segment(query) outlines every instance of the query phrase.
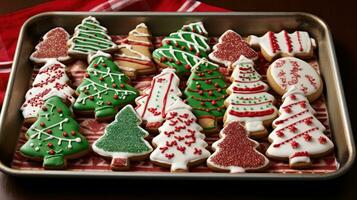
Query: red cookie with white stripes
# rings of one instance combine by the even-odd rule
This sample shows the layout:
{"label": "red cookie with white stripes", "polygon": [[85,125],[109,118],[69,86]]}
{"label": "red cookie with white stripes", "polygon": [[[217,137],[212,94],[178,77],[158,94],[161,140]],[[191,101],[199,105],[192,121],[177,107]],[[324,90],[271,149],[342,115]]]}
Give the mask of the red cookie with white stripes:
{"label": "red cookie with white stripes", "polygon": [[293,85],[302,92],[309,100],[311,102],[319,98],[322,93],[323,89],[323,85],[322,80],[320,76],[316,70],[308,63],[300,59],[292,57],[287,57],[278,59],[271,64],[268,69],[267,74],[267,79],[270,85],[278,94],[282,95],[288,91]]}
{"label": "red cookie with white stripes", "polygon": [[277,119],[273,121],[273,127],[275,128],[268,138],[272,143],[267,150],[266,155],[272,158],[282,160],[289,160],[290,167],[295,168],[305,168],[311,166],[311,158],[317,158],[328,154],[332,151],[334,146],[331,140],[324,134],[325,128],[319,120],[314,116],[315,112],[302,92],[294,86],[290,88],[288,92],[283,97],[284,101],[279,110],[280,115]]}
{"label": "red cookie with white stripes", "polygon": [[255,48],[260,48],[262,53],[266,60],[270,62],[279,57],[293,56],[301,58],[309,58],[313,57],[313,50],[315,46],[316,48],[316,43],[314,39],[309,36],[308,32],[302,31],[296,31],[291,34],[284,30],[280,31],[282,32],[276,33],[270,31],[261,37],[259,37],[252,35],[247,38],[249,45]]}
{"label": "red cookie with white stripes", "polygon": [[143,75],[152,74],[156,72],[156,68],[154,63],[153,63],[150,49],[152,49],[153,45],[151,41],[151,35],[147,27],[144,23],[140,23],[142,24],[138,24],[134,30],[130,31],[128,37],[122,41],[118,46],[118,50],[114,56],[114,60],[123,73],[133,79],[138,75]]}

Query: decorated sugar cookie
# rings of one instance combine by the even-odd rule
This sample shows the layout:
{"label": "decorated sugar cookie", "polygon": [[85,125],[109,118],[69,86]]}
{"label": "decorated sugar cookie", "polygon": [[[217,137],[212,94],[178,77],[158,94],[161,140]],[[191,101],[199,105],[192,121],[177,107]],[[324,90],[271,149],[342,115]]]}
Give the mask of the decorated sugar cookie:
{"label": "decorated sugar cookie", "polygon": [[179,98],[168,110],[165,123],[159,128],[160,134],[154,138],[152,142],[156,149],[151,153],[150,158],[153,162],[161,166],[170,167],[172,172],[184,172],[188,171],[189,166],[195,166],[205,161],[205,160],[210,154],[206,147],[209,145],[204,141],[205,135],[201,133],[202,129],[203,128],[196,123],[196,118],[191,111],[191,107],[186,104]]}
{"label": "decorated sugar cookie", "polygon": [[35,47],[36,50],[31,55],[29,59],[38,64],[42,64],[47,62],[50,59],[56,59],[57,61],[64,62],[69,60],[70,58],[67,51],[68,51],[68,47],[67,43],[69,39],[70,35],[64,29],[60,27],[56,27],[47,32],[43,37],[41,42]]}
{"label": "decorated sugar cookie", "polygon": [[217,122],[222,120],[224,115],[225,111],[224,101],[227,96],[226,91],[227,85],[224,76],[219,72],[218,65],[208,61],[208,60],[204,58],[193,67],[192,68],[192,72],[188,80],[186,88],[184,92],[186,97],[187,102],[192,108],[195,115],[198,119],[199,124],[203,127],[204,131],[207,133],[217,132],[219,128]]}
{"label": "decorated sugar cookie", "polygon": [[313,55],[313,49],[316,45],[314,39],[310,38],[308,32],[302,31],[296,31],[291,34],[284,30],[280,31],[282,32],[276,33],[269,31],[263,37],[259,37],[252,35],[248,37],[248,42],[251,46],[256,47],[260,47],[262,53],[266,60],[271,61],[275,58],[282,56],[282,57],[289,56],[294,56],[302,58],[311,58]]}
{"label": "decorated sugar cookie", "polygon": [[38,118],[34,124],[30,127],[26,133],[28,140],[20,149],[22,155],[33,160],[43,160],[43,167],[46,169],[59,169],[66,168],[67,159],[72,159],[77,158],[87,153],[89,149],[89,145],[85,137],[79,133],[79,125],[71,116],[72,114],[69,108],[63,103],[61,98],[55,96],[49,98],[41,108],[39,112]]}
{"label": "decorated sugar cookie", "polygon": [[270,85],[278,94],[283,95],[287,90],[293,86],[296,86],[296,88],[303,92],[306,97],[311,101],[313,101],[318,98],[322,94],[323,86],[322,80],[320,76],[314,68],[308,63],[300,59],[292,57],[284,57],[286,58],[281,58],[273,62],[268,69],[267,74],[267,79]]}
{"label": "decorated sugar cookie", "polygon": [[137,25],[135,29],[129,32],[129,36],[118,45],[118,50],[114,56],[114,60],[123,73],[132,78],[134,78],[138,75],[143,75],[152,74],[156,72],[156,67],[152,60],[151,53],[150,49],[154,47],[151,41],[151,35],[147,27],[144,23],[140,23],[142,24]]}
{"label": "decorated sugar cookie", "polygon": [[227,67],[229,67],[241,57],[239,56],[244,56],[248,58],[253,60],[257,59],[258,55],[242,38],[240,35],[232,30],[228,30],[224,33],[223,33],[219,39],[217,44],[213,46],[213,51],[209,54],[209,58],[213,61],[218,63],[223,64]]}
{"label": "decorated sugar cookie", "polygon": [[25,101],[21,107],[22,114],[25,119],[25,123],[31,124],[36,120],[38,112],[44,104],[45,100],[53,96],[57,96],[69,104],[75,101],[73,95],[75,91],[68,85],[69,79],[66,73],[66,66],[62,64],[54,59],[49,59],[46,63],[39,71],[32,84],[32,88],[26,93],[25,97]]}
{"label": "decorated sugar cookie", "polygon": [[268,159],[256,149],[260,144],[250,139],[244,127],[240,122],[236,121],[232,121],[227,124],[220,132],[220,139],[212,144],[212,148],[214,149],[214,153],[208,158],[207,163],[208,167],[216,171],[220,171],[234,173],[239,173],[249,171],[254,171],[263,169],[267,167],[269,163]]}
{"label": "decorated sugar cookie", "polygon": [[101,26],[99,22],[94,17],[90,16],[82,20],[82,23],[75,27],[74,35],[72,37],[68,42],[70,47],[68,51],[70,55],[85,58],[91,53],[95,53],[99,50],[105,52],[112,52],[116,49],[117,45],[113,42],[110,37],[107,33],[107,29],[105,27]]}
{"label": "decorated sugar cookie", "polygon": [[162,46],[153,52],[153,59],[157,62],[159,66],[164,68],[168,67],[176,69],[176,73],[180,76],[190,74],[190,70],[192,66],[196,65],[203,57],[207,59],[207,53],[210,49],[208,43],[207,32],[203,26],[202,22],[196,22],[183,26],[178,32],[172,33],[167,37],[162,40]]}
{"label": "decorated sugar cookie", "polygon": [[127,104],[133,103],[138,94],[135,88],[128,84],[129,80],[127,76],[121,72],[115,63],[111,60],[111,56],[109,54],[98,51],[97,53],[88,57],[89,66],[82,82],[77,89],[79,96],[76,100],[73,106],[77,114],[86,115],[94,115],[97,120],[106,121],[112,119],[118,111],[119,107],[123,107]]}
{"label": "decorated sugar cookie", "polygon": [[92,147],[93,151],[104,157],[108,157],[112,158],[111,167],[112,170],[126,170],[130,169],[130,161],[135,160],[142,160],[149,156],[152,150],[151,146],[144,138],[149,135],[147,131],[140,127],[141,121],[140,116],[138,116],[135,110],[131,105],[127,105],[116,115],[115,120],[106,127],[103,135],[97,140],[93,143]]}
{"label": "decorated sugar cookie", "polygon": [[225,105],[227,106],[227,110],[225,114],[225,124],[235,120],[245,122],[245,127],[250,136],[256,138],[265,137],[268,133],[265,126],[270,125],[273,119],[277,116],[278,112],[276,108],[273,104],[275,98],[267,92],[268,86],[261,80],[261,76],[255,70],[253,61],[243,56],[241,56],[238,61],[233,64],[234,71],[231,76],[232,84],[228,87],[227,91],[230,95],[225,101]]}
{"label": "decorated sugar cookie", "polygon": [[147,130],[154,132],[160,127],[165,119],[166,114],[167,110],[182,94],[178,87],[179,83],[179,78],[175,74],[175,70],[170,68],[164,68],[160,74],[156,76],[152,79],[151,86],[144,91],[142,96],[138,97],[135,101],[137,105],[136,110],[139,115],[144,122]]}
{"label": "decorated sugar cookie", "polygon": [[323,134],[325,128],[320,121],[315,118],[314,114],[315,112],[302,92],[297,87],[291,87],[287,93],[283,97],[284,101],[279,110],[280,116],[273,122],[274,130],[269,136],[269,139],[272,143],[267,150],[266,155],[272,158],[283,160],[289,160],[289,163],[292,168],[299,168],[311,166],[311,160],[309,158],[320,157],[329,153],[333,150],[334,145],[328,137]]}

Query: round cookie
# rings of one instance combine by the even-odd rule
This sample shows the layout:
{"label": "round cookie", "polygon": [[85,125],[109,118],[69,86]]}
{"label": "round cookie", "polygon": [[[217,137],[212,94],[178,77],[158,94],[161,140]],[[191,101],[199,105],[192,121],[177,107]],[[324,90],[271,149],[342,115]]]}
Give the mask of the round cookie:
{"label": "round cookie", "polygon": [[308,63],[300,59],[292,57],[286,57],[275,60],[269,67],[267,73],[267,79],[269,83],[273,90],[282,95],[286,92],[293,86],[302,91],[309,100],[311,102],[319,98],[322,93],[323,89],[323,84],[322,80],[320,76],[314,68]]}
{"label": "round cookie", "polygon": [[154,138],[152,142],[156,149],[151,153],[150,157],[151,161],[160,166],[171,168],[171,172],[187,172],[189,167],[197,166],[206,160],[210,154],[206,148],[208,145],[205,141],[205,135],[201,133],[202,129],[203,128],[196,123],[196,118],[191,111],[192,108],[186,104],[179,98],[168,110],[165,123],[159,128],[160,134]]}

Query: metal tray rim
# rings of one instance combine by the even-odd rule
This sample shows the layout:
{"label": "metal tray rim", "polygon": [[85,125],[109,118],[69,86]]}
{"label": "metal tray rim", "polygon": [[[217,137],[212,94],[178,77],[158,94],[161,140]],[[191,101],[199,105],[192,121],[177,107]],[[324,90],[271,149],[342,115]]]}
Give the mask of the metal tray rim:
{"label": "metal tray rim", "polygon": [[[238,179],[245,180],[249,179],[274,180],[327,180],[339,177],[346,173],[350,169],[354,162],[356,157],[355,146],[348,112],[343,89],[339,70],[332,40],[332,35],[328,26],[322,19],[312,14],[304,12],[217,12],[182,13],[170,12],[107,12],[103,13],[91,12],[44,12],[31,17],[22,26],[17,44],[21,44],[23,39],[23,35],[26,28],[34,19],[46,16],[59,15],[88,15],[99,16],[106,15],[129,16],[216,16],[235,16],[239,15],[282,16],[302,16],[313,19],[325,29],[327,36],[328,45],[330,49],[329,53],[331,57],[333,73],[337,88],[337,97],[343,113],[343,123],[347,131],[347,138],[350,146],[348,159],[345,165],[334,172],[323,174],[304,174],[304,177],[299,174],[262,173],[227,174],[223,173],[187,173],[183,174],[161,173],[155,173],[137,172],[133,173],[127,172],[95,172],[87,171],[76,173],[72,173],[78,171],[46,171],[46,174],[42,171],[24,170],[20,170],[9,167],[0,160],[0,170],[7,174],[15,176],[58,177],[75,178],[73,177],[100,178],[133,178],[148,179],[154,177],[160,179],[168,179],[172,178],[177,179],[185,178],[194,179]],[[20,56],[21,45],[16,46],[16,52],[12,66],[10,77],[7,87],[12,88],[15,77],[15,72],[18,66],[18,60]],[[3,110],[7,109],[12,91],[13,90],[7,89],[3,105]],[[0,130],[6,115],[2,111],[0,119]]]}

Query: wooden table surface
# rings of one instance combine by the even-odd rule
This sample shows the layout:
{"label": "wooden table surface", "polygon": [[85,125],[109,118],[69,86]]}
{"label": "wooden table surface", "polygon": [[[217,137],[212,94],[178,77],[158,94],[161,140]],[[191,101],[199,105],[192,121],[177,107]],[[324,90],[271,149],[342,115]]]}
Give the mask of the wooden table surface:
{"label": "wooden table surface", "polygon": [[[350,171],[338,179],[320,182],[284,182],[262,181],[155,181],[99,180],[51,179],[36,179],[16,178],[0,173],[0,199],[70,199],[97,199],[101,198],[118,199],[141,199],[145,198],[156,199],[195,199],[199,198],[210,199],[257,199],[261,198],[268,199],[314,199],[318,198],[325,199],[355,199],[357,195],[357,168],[355,164]],[[204,2],[238,11],[300,11],[312,13],[324,19],[331,29],[334,39],[335,46],[350,115],[353,132],[357,133],[357,108],[354,102],[357,102],[357,95],[353,94],[357,91],[357,86],[355,78],[357,74],[357,42],[355,38],[357,34],[357,13],[354,1],[339,0],[327,1],[297,0],[248,0],[226,1],[211,0]],[[8,12],[40,1],[28,1],[18,4],[19,0],[12,0],[8,8],[0,7],[0,13]]]}

